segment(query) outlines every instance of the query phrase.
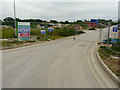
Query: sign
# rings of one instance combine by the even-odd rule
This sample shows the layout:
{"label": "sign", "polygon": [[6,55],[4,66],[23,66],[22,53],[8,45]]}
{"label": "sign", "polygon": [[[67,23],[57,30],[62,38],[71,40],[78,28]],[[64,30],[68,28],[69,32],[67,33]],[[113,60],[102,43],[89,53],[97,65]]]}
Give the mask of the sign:
{"label": "sign", "polygon": [[18,41],[26,41],[30,40],[30,22],[18,22]]}
{"label": "sign", "polygon": [[113,27],[113,32],[117,32],[117,27]]}
{"label": "sign", "polygon": [[50,32],[53,32],[54,28],[48,28],[49,33]]}
{"label": "sign", "polygon": [[89,23],[89,27],[96,27],[98,26],[94,23]]}
{"label": "sign", "polygon": [[45,30],[41,30],[41,34],[46,34],[46,31]]}
{"label": "sign", "polygon": [[97,19],[91,19],[91,23],[99,24],[99,20]]}

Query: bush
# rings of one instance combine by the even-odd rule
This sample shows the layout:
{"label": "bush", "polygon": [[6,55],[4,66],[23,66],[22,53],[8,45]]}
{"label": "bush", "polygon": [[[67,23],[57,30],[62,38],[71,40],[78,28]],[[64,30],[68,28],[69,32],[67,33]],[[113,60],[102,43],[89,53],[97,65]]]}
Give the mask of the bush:
{"label": "bush", "polygon": [[88,29],[90,30],[97,30],[93,27],[92,27],[90,28]]}
{"label": "bush", "polygon": [[[75,28],[71,28],[65,27],[61,29],[54,29],[54,31],[52,32],[48,32],[48,30],[46,30],[46,33],[49,37],[49,35],[53,36],[52,39],[59,38],[57,37],[63,36],[61,37],[71,36],[75,34],[75,32]],[[0,36],[3,36],[1,37],[0,38],[6,39],[4,38],[13,38],[15,35],[15,30],[14,29],[10,29],[4,28],[0,30]],[[30,31],[30,35],[36,35],[37,37],[37,39],[41,39],[46,38],[46,35],[41,35],[41,30],[36,28],[32,29],[31,27]],[[85,33],[82,31],[78,31],[78,33],[76,33],[77,34]]]}
{"label": "bush", "polygon": [[37,35],[37,39],[41,39],[40,35]]}
{"label": "bush", "polygon": [[78,34],[86,33],[84,31],[78,31]]}
{"label": "bush", "polygon": [[58,34],[59,36],[63,36],[64,37],[74,35],[75,31],[75,29],[73,29],[65,27],[66,28],[61,29]]}
{"label": "bush", "polygon": [[120,52],[120,46],[116,47],[117,46],[112,46],[111,49],[115,51]]}
{"label": "bush", "polygon": [[30,32],[31,35],[37,35],[41,34],[41,30],[35,30],[31,29]]}
{"label": "bush", "polygon": [[1,34],[2,38],[1,36],[0,38],[4,39],[7,38],[13,38],[15,35],[15,30],[14,29],[2,28],[4,29],[0,29],[0,35],[2,32],[2,36]]}

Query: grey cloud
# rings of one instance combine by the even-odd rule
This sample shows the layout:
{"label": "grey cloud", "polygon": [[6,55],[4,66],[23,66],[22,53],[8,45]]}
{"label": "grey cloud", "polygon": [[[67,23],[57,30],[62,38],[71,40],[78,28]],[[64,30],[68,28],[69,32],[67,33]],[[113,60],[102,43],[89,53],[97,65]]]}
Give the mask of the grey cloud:
{"label": "grey cloud", "polygon": [[[42,2],[17,2],[16,5],[17,17],[22,18],[38,18],[46,20],[55,19],[60,21],[61,20],[65,20],[63,21],[68,20],[73,21],[78,19],[82,19],[99,18],[112,19],[116,20],[118,17],[118,11],[117,2],[112,3],[110,2],[46,2],[48,3]],[[3,18],[5,18],[7,16],[13,16],[13,9],[12,2],[9,6],[8,3],[3,4],[6,5],[8,5],[8,7],[7,9],[4,5],[3,12]]]}

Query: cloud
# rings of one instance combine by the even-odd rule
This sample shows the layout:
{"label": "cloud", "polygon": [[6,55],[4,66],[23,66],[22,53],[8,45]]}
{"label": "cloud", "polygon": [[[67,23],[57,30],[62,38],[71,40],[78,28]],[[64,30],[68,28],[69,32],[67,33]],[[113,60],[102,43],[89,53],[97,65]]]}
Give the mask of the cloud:
{"label": "cloud", "polygon": [[[16,0],[16,2],[118,2],[120,0]],[[13,2],[13,0],[1,0],[4,2]]]}
{"label": "cloud", "polygon": [[[118,17],[118,3],[116,2],[112,3],[114,2],[16,2],[16,7],[17,17],[22,18],[39,18],[45,20],[55,19],[60,21],[64,20],[63,21],[67,20],[72,21],[80,19],[85,19],[96,18],[100,18],[111,19],[116,20]],[[7,17],[8,16],[12,16],[13,18],[13,2],[4,2],[3,5],[3,18]]]}

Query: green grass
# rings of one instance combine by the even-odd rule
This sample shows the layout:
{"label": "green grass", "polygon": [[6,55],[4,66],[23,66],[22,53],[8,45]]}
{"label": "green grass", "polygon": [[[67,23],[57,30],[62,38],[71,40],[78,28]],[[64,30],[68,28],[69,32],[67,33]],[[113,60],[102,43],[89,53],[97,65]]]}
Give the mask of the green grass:
{"label": "green grass", "polygon": [[28,41],[0,41],[0,42],[3,48],[4,47],[14,47],[14,45],[23,45],[25,43],[32,43],[37,42],[35,40],[32,40]]}
{"label": "green grass", "polygon": [[51,36],[48,36],[48,39],[50,39],[54,40],[60,38],[60,36],[56,36],[55,35]]}
{"label": "green grass", "polygon": [[[106,48],[105,46],[101,46],[98,51],[100,56],[104,62],[108,67],[109,68],[110,68],[112,72],[116,74],[116,77],[117,75],[120,79],[120,68],[119,70],[120,65],[120,61],[112,58],[111,56],[117,56],[118,58],[118,54],[113,52],[114,51],[111,51],[107,49]],[[119,50],[118,48],[120,48],[120,45],[119,47],[115,47],[111,47],[111,49],[115,48],[116,51],[120,51]]]}
{"label": "green grass", "polygon": [[116,47],[117,46],[114,46],[110,48],[115,51],[120,52],[120,46]]}
{"label": "green grass", "polygon": [[0,41],[0,47],[2,47],[2,41]]}
{"label": "green grass", "polygon": [[[116,53],[107,49],[106,48],[105,46],[101,46],[98,51],[99,51],[99,53],[102,59],[104,59],[104,60],[110,57],[111,55],[114,55],[114,56],[119,54]],[[120,48],[119,46],[118,48],[116,47],[116,48],[115,47],[111,47],[111,49],[115,48],[116,51],[119,51],[119,49],[118,48]],[[117,49],[116,49],[117,48]]]}

